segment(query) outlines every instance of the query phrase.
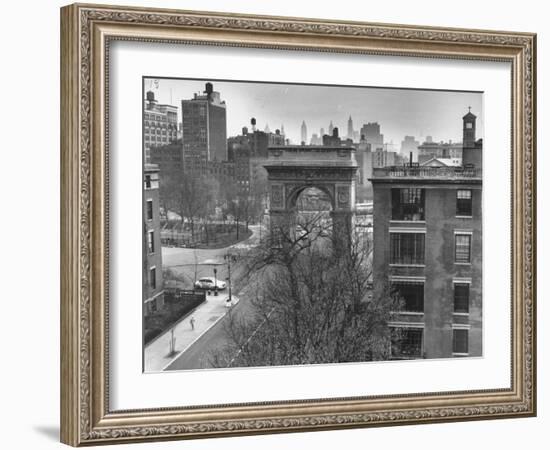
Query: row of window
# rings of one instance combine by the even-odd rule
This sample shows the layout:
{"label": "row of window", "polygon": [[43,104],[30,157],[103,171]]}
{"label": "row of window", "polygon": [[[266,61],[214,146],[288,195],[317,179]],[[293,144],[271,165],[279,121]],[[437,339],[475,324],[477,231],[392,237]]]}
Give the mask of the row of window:
{"label": "row of window", "polygon": [[[156,128],[156,134],[159,135],[162,133],[162,135],[166,135],[168,131],[168,135],[176,135],[177,133],[175,130]],[[153,128],[145,127],[144,132],[145,130],[145,134],[155,134],[155,128]]]}
{"label": "row of window", "polygon": [[[392,282],[392,294],[397,295],[403,300],[403,311],[408,312],[413,312],[424,313],[424,282],[417,282],[413,281],[402,282]],[[470,293],[470,283],[460,283],[454,282],[454,313],[469,313]]]}
{"label": "row of window", "polygon": [[164,142],[168,142],[168,140],[166,137],[154,136],[149,137],[147,134],[145,137],[145,141],[153,141]]}
{"label": "row of window", "polygon": [[[405,232],[390,232],[390,264],[409,265],[425,265],[425,233]],[[471,254],[472,234],[469,232],[455,232],[454,258],[455,263],[466,264],[471,262]]]}
{"label": "row of window", "polygon": [[[404,328],[392,327],[391,346],[391,356],[394,358],[421,358],[423,355],[423,328]],[[453,354],[459,356],[464,355],[468,355],[469,351],[469,333],[468,329],[453,329],[452,344],[452,350]]]}
{"label": "row of window", "polygon": [[[419,188],[391,188],[392,206],[392,220],[413,221],[421,221],[425,220],[425,189]],[[456,191],[456,216],[468,217],[472,217],[472,190],[466,189],[460,189]]]}
{"label": "row of window", "polygon": [[[168,121],[168,117],[162,114],[157,115],[149,113],[145,113],[144,116],[145,119],[155,121],[164,122]],[[177,114],[169,114],[171,120],[169,121],[174,122],[177,120]]]}

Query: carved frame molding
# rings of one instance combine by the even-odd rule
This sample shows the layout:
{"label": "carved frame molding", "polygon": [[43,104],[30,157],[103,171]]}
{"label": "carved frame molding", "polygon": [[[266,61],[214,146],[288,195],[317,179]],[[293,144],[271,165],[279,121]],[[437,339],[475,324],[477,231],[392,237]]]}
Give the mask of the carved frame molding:
{"label": "carved frame molding", "polygon": [[[61,440],[73,446],[135,441],[299,431],[508,417],[533,416],[536,412],[535,278],[536,274],[535,97],[536,38],[534,34],[321,20],[75,4],[61,9],[62,102],[61,115],[62,248],[61,311]],[[132,411],[109,411],[107,302],[108,209],[108,149],[107,72],[110,41],[115,39],[148,42],[197,43],[215,45],[442,58],[507,61],[512,65],[512,220],[513,267],[512,272],[512,385],[509,389],[296,401]]]}

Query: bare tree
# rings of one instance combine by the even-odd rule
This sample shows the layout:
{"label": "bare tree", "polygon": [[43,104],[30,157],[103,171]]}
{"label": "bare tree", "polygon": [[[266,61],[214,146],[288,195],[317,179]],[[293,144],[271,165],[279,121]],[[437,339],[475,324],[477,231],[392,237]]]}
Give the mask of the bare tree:
{"label": "bare tree", "polygon": [[209,207],[212,203],[212,199],[214,195],[212,184],[205,176],[189,172],[179,171],[174,171],[166,175],[166,180],[164,183],[163,193],[164,202],[169,208],[179,214],[183,224],[186,217],[190,225],[193,240],[195,236],[195,221],[204,216],[207,212]]}
{"label": "bare tree", "polygon": [[[312,364],[378,360],[388,359],[391,346],[388,323],[392,312],[400,308],[400,300],[388,290],[374,298],[369,289],[371,265],[368,246],[356,236],[352,236],[349,247],[335,251],[333,233],[323,216],[300,218],[290,214],[286,220],[281,220],[279,233],[258,248],[250,260],[244,273],[248,280],[258,281],[249,288],[253,313],[245,316],[234,314],[226,321],[227,347],[212,353],[211,364],[216,367]],[[296,220],[301,221],[298,233],[294,231]]]}

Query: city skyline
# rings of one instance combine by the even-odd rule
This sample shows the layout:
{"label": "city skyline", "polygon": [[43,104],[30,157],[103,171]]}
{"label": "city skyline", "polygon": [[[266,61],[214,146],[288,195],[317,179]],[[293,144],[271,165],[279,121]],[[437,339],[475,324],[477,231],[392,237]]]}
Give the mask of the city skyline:
{"label": "city skyline", "polygon": [[243,126],[250,128],[250,120],[253,116],[257,121],[257,129],[263,130],[267,125],[273,132],[283,125],[286,136],[294,143],[301,143],[301,125],[305,121],[308,131],[308,141],[312,134],[318,134],[321,128],[328,129],[331,122],[339,129],[340,137],[346,137],[348,120],[351,115],[355,132],[359,131],[363,124],[370,122],[378,122],[385,137],[384,141],[398,146],[405,135],[411,135],[421,142],[428,136],[432,136],[434,141],[448,141],[459,142],[462,138],[462,130],[456,119],[467,113],[469,108],[478,118],[478,137],[483,137],[482,93],[477,92],[416,90],[410,89],[312,85],[296,85],[256,82],[144,78],[144,91],[152,90],[159,103],[178,106],[178,122],[181,122],[181,100],[190,99],[196,93],[203,93],[205,81],[211,81],[227,106],[227,137],[241,134]]}

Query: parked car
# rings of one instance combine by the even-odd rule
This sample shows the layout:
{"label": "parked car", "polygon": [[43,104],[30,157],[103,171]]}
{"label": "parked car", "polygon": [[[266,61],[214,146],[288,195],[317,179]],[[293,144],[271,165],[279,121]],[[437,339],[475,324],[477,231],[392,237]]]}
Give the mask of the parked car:
{"label": "parked car", "polygon": [[226,282],[221,280],[216,280],[212,277],[203,277],[196,281],[194,285],[196,289],[214,290],[214,289],[216,285],[218,290],[224,290],[226,287]]}

